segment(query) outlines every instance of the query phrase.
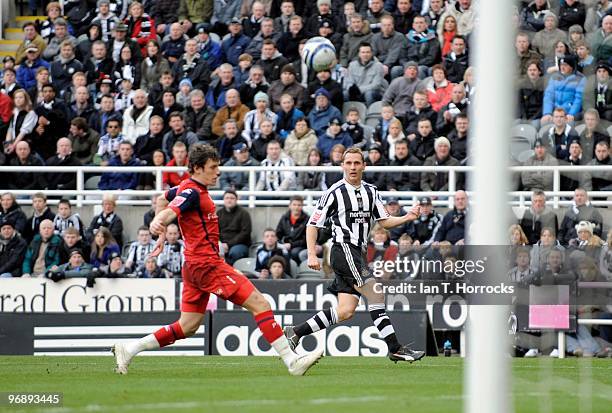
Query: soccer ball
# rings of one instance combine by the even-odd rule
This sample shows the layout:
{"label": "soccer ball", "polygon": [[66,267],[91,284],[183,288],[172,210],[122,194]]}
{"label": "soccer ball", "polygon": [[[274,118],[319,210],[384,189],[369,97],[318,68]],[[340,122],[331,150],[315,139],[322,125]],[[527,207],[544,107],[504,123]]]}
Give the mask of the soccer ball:
{"label": "soccer ball", "polygon": [[323,37],[314,37],[307,41],[304,46],[302,58],[308,68],[317,72],[330,69],[336,64],[336,50],[331,41]]}

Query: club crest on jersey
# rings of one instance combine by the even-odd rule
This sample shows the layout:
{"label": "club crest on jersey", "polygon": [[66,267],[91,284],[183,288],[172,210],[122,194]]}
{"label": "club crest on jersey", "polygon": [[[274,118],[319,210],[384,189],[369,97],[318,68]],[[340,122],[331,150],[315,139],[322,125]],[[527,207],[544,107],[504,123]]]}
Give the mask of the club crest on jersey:
{"label": "club crest on jersey", "polygon": [[322,213],[320,211],[316,211],[312,216],[311,218],[311,222],[315,224],[316,224],[321,217]]}
{"label": "club crest on jersey", "polygon": [[176,196],[170,204],[170,206],[179,207],[186,201],[186,198],[182,196]]}

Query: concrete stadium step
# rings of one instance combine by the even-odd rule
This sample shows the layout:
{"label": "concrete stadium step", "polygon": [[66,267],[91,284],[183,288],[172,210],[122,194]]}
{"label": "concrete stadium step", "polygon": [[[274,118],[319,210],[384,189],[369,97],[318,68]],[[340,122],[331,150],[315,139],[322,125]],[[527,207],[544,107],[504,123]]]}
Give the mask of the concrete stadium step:
{"label": "concrete stadium step", "polygon": [[0,51],[10,51],[15,52],[18,48],[21,42],[22,41],[16,40],[0,40]]}
{"label": "concrete stadium step", "polygon": [[10,56],[15,57],[15,51],[8,51],[0,50],[0,60],[6,56]]}
{"label": "concrete stadium step", "polygon": [[23,30],[20,28],[8,28],[4,30],[4,38],[7,40],[13,40],[22,41],[23,39]]}
{"label": "concrete stadium step", "polygon": [[20,26],[24,23],[30,21],[35,22],[33,21],[40,20],[44,20],[48,17],[43,15],[41,16],[16,16],[14,20],[17,22],[18,26]]}

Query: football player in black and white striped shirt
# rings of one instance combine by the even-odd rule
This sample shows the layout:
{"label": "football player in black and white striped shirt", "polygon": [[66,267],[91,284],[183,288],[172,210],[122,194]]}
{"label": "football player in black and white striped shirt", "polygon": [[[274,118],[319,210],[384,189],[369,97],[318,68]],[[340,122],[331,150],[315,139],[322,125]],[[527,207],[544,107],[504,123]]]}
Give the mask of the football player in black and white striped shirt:
{"label": "football player in black and white striped shirt", "polygon": [[413,350],[399,343],[393,327],[385,310],[384,295],[375,291],[374,286],[376,281],[368,268],[365,256],[365,250],[370,229],[375,221],[385,228],[392,228],[417,219],[420,213],[418,205],[412,208],[406,215],[398,217],[390,216],[385,207],[375,186],[362,181],[365,164],[363,152],[355,147],[344,151],[342,162],[344,178],[329,188],[321,198],[308,223],[307,232],[308,266],[315,270],[320,270],[320,264],[316,255],[316,242],[319,228],[323,228],[327,220],[331,221],[333,246],[331,251],[330,262],[336,276],[328,289],[338,296],[338,306],[321,311],[301,325],[285,327],[285,334],[294,349],[302,337],[348,319],[352,317],[362,295],[367,299],[369,312],[375,325],[389,348],[389,358],[393,361],[407,361],[411,362],[421,359],[425,353]]}

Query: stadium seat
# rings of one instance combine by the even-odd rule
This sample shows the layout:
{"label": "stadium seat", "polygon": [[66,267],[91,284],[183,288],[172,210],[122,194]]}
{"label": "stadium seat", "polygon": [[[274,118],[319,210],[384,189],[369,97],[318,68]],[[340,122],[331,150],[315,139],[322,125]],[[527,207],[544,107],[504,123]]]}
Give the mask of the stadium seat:
{"label": "stadium seat", "polygon": [[86,190],[94,190],[98,189],[98,185],[101,178],[101,176],[92,176],[86,180],[84,186]]}
{"label": "stadium seat", "polygon": [[545,137],[549,130],[553,125],[549,123],[543,126],[541,126],[538,132],[538,137]]}
{"label": "stadium seat", "polygon": [[370,126],[375,127],[377,124],[381,114],[382,106],[382,101],[377,101],[368,107],[366,112],[365,123]]}
{"label": "stadium seat", "polygon": [[523,151],[519,154],[518,155],[517,161],[523,164],[525,162],[532,156],[534,155],[534,151],[531,149]]}
{"label": "stadium seat", "polygon": [[366,139],[370,139],[373,137],[374,131],[374,127],[373,127],[370,125],[364,125],[364,134],[366,138]]}
{"label": "stadium seat", "polygon": [[379,119],[378,117],[367,117],[365,121],[365,123],[367,127],[372,129],[372,131],[374,130],[378,123]]}
{"label": "stadium seat", "polygon": [[257,243],[253,243],[249,248],[249,252],[248,257],[255,258],[256,256],[256,254],[257,250],[264,244],[261,242],[255,242]]}
{"label": "stadium seat", "polygon": [[298,265],[296,261],[292,259],[290,259],[290,276],[295,279],[298,273]]}
{"label": "stadium seat", "polygon": [[215,42],[219,43],[219,45],[222,41],[219,35],[216,33],[211,32],[210,34],[209,32],[209,37]]}
{"label": "stadium seat", "polygon": [[583,133],[586,128],[586,125],[582,123],[580,124],[576,124],[574,128],[578,134],[579,135]]}
{"label": "stadium seat", "polygon": [[511,140],[510,150],[512,158],[517,161],[520,162],[519,158],[521,153],[528,151],[532,149],[532,145],[529,140],[523,137],[519,136],[513,136]]}
{"label": "stadium seat", "polygon": [[379,116],[382,110],[382,101],[378,101],[373,103],[368,107],[367,106],[366,116],[374,115]]}
{"label": "stadium seat", "polygon": [[243,258],[236,261],[233,266],[236,270],[240,271],[247,276],[256,276],[255,267],[256,261],[252,258]]}
{"label": "stadium seat", "polygon": [[511,137],[523,137],[529,140],[529,141],[533,147],[538,131],[532,125],[526,124],[519,124],[512,127],[511,132]]}
{"label": "stadium seat", "polygon": [[127,259],[127,258],[131,244],[136,240],[131,240],[123,245],[121,255],[124,260]]}
{"label": "stadium seat", "polygon": [[354,107],[355,108],[359,111],[359,116],[362,121],[366,119],[366,115],[367,111],[365,104],[361,102],[355,101],[346,101],[348,102],[344,102],[342,109],[343,117],[344,115],[345,119],[349,109]]}
{"label": "stadium seat", "polygon": [[[294,278],[305,279],[318,279],[326,277],[322,271],[317,271],[313,270],[308,267],[307,261],[303,261],[298,267],[297,276]],[[322,261],[320,258],[319,261],[322,265]]]}

